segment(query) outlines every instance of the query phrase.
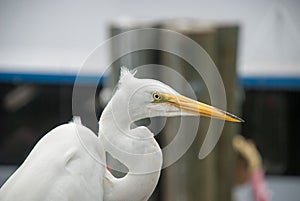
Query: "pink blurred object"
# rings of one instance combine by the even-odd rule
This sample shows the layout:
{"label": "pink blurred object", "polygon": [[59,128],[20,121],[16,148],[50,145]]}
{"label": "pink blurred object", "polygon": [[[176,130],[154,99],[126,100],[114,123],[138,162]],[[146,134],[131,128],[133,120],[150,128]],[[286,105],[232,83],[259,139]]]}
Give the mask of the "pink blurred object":
{"label": "pink blurred object", "polygon": [[255,201],[270,201],[271,199],[270,193],[267,187],[265,180],[265,175],[263,169],[259,169],[259,170],[254,171],[251,176],[251,184]]}

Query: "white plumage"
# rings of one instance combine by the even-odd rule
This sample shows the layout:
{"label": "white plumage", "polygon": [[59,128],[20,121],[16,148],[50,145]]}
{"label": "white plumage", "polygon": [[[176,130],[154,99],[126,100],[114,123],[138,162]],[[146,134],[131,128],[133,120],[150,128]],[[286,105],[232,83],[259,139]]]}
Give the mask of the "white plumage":
{"label": "white plumage", "polygon": [[[158,81],[149,79],[138,79],[126,69],[122,68],[118,89],[104,110],[99,122],[99,133],[98,138],[93,132],[76,121],[59,126],[48,133],[38,142],[25,161],[0,189],[0,201],[14,201],[18,200],[27,201],[54,200],[62,201],[66,200],[79,201],[87,200],[110,201],[139,201],[148,200],[155,188],[159,178],[162,164],[162,155],[161,150],[152,133],[148,128],[142,126],[131,129],[131,124],[136,121],[147,117],[164,116],[195,115],[211,116],[217,118],[237,122],[242,121],[233,115],[218,109],[182,96],[170,87]],[[128,167],[129,171],[123,178],[116,178],[107,170],[105,151],[109,153]]]}

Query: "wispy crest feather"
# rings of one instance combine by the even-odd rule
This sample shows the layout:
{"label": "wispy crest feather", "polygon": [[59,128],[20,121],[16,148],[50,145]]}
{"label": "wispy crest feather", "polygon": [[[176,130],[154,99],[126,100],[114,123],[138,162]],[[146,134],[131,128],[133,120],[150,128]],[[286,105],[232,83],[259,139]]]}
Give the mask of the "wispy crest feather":
{"label": "wispy crest feather", "polygon": [[134,75],[135,75],[137,71],[136,70],[130,71],[127,67],[123,66],[122,65],[120,72],[120,81],[122,80],[126,77],[131,76],[129,77],[134,77]]}

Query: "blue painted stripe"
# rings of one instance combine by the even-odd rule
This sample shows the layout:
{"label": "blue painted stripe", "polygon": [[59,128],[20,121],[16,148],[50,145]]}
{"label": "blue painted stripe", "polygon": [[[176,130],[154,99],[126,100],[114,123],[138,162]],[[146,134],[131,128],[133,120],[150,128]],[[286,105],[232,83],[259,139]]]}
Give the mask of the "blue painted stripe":
{"label": "blue painted stripe", "polygon": [[264,89],[300,89],[300,77],[244,77],[240,78],[241,85],[245,88]]}
{"label": "blue painted stripe", "polygon": [[79,77],[75,75],[69,74],[41,74],[21,73],[5,73],[1,72],[0,75],[0,82],[19,82],[17,83],[23,82],[28,83],[49,84],[74,84],[74,83],[77,78],[77,83],[82,84],[96,84],[94,83],[102,84],[106,78],[103,76],[100,78],[96,76],[81,76]]}
{"label": "blue painted stripe", "polygon": [[[74,82],[77,78],[77,83],[84,84],[96,84],[94,83],[102,84],[105,80],[106,76],[102,76],[99,80],[99,77],[95,76],[82,76],[78,77],[72,74],[45,74],[23,73],[8,73],[0,72],[0,82],[23,82],[27,83],[50,84],[74,84]],[[244,88],[265,89],[300,89],[300,77],[262,77],[257,76],[253,77],[239,77],[240,82]]]}

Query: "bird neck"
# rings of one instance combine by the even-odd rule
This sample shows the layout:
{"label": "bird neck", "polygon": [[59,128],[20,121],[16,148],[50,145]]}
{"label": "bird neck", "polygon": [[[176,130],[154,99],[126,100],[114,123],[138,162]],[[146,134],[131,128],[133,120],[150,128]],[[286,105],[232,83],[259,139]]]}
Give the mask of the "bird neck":
{"label": "bird neck", "polygon": [[111,127],[115,128],[119,128],[126,129],[126,130],[130,129],[130,124],[134,121],[132,120],[131,120],[128,113],[126,112],[121,112],[124,111],[123,104],[117,104],[112,102],[114,101],[110,101],[103,111],[99,121],[99,126],[101,125],[102,127],[100,128],[111,128]]}
{"label": "bird neck", "polygon": [[108,171],[106,171],[104,182],[104,200],[109,201],[145,201],[149,199],[155,188],[159,180],[160,172],[156,173],[142,174],[144,175],[134,174],[128,173],[125,177],[121,178],[116,178]]}
{"label": "bird neck", "polygon": [[[118,116],[114,115],[110,102],[103,112],[99,124],[99,137],[106,152],[125,165],[129,171],[123,178],[116,178],[112,176],[108,170],[106,173],[106,179],[104,183],[104,192],[106,199],[104,200],[147,200],[154,190],[158,181],[162,164],[162,154],[159,145],[155,140],[152,133],[145,127],[138,127],[130,130],[130,126],[131,120],[124,118],[123,114]],[[123,111],[125,109],[121,107],[119,111]],[[110,167],[117,170],[118,170],[118,167]],[[138,193],[135,188],[139,187]]]}

